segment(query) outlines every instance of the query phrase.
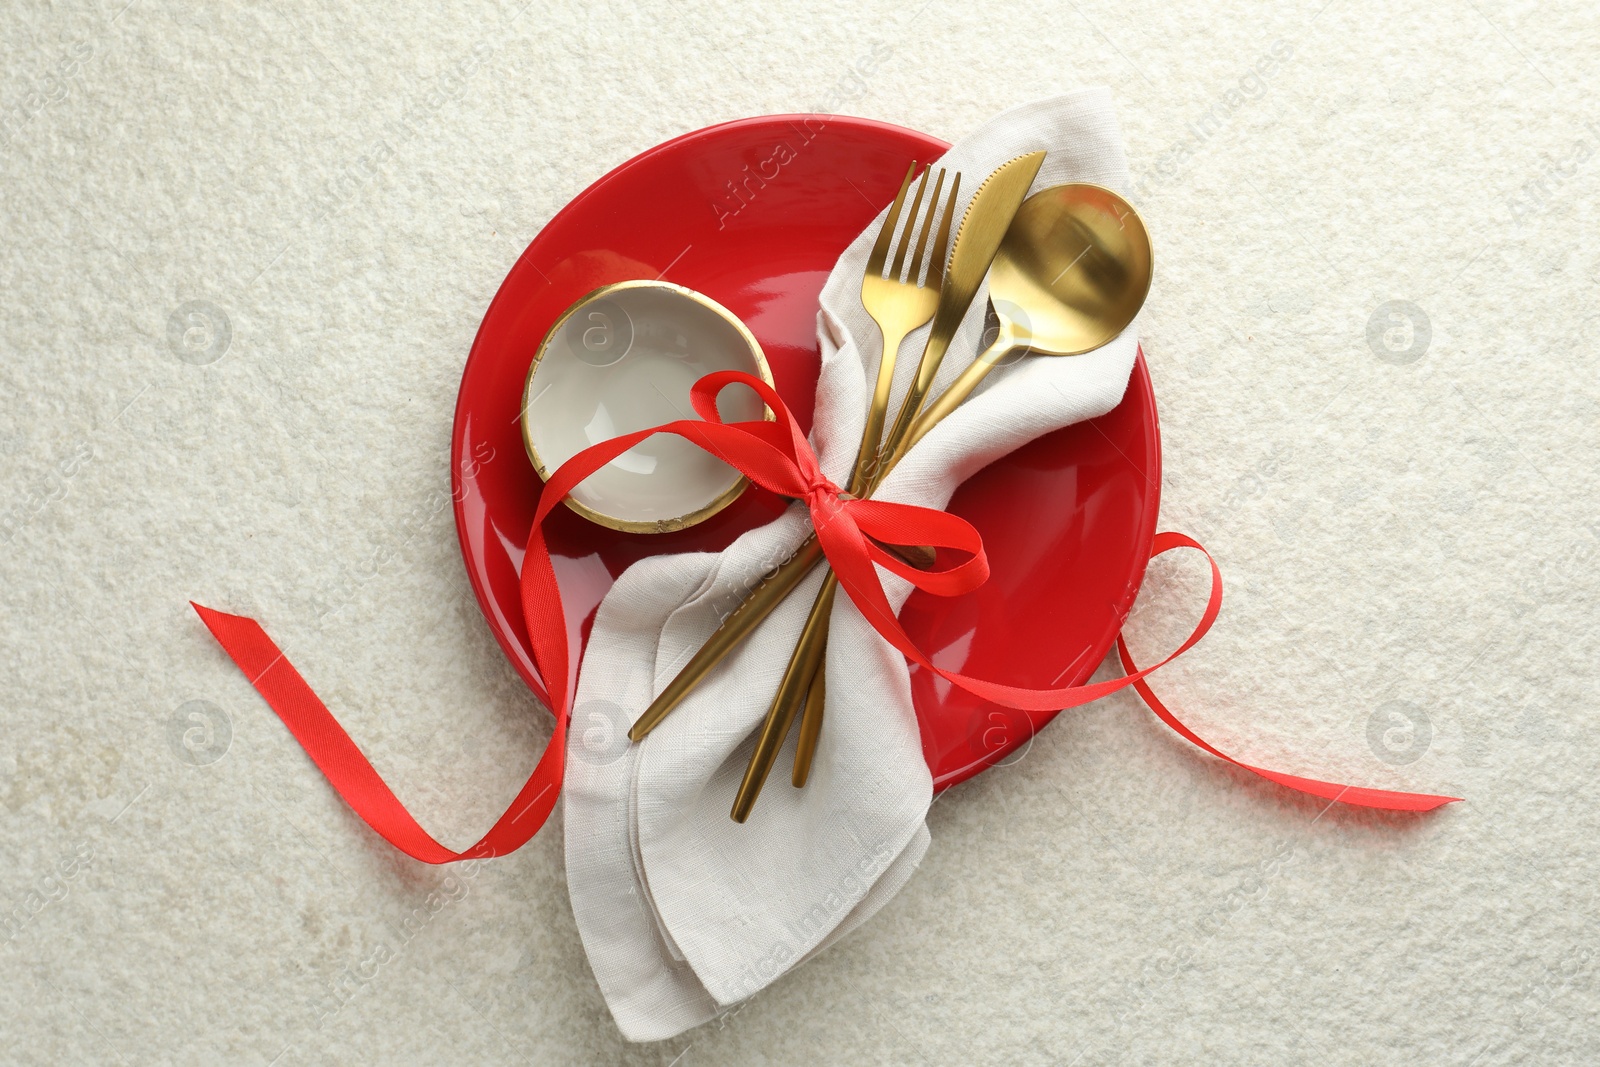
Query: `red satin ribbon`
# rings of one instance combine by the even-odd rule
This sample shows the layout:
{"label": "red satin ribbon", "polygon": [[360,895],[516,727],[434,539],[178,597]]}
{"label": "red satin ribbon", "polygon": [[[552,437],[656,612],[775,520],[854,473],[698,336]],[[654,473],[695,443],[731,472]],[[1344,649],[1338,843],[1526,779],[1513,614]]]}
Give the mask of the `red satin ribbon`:
{"label": "red satin ribbon", "polygon": [[[936,667],[901,628],[876,572],[877,565],[932,593],[951,597],[973,590],[989,577],[980,535],[967,521],[935,509],[848,497],[822,474],[813,451],[777,392],[755,377],[732,371],[709,374],[694,385],[690,398],[702,421],[684,420],[618,437],[584,450],[559,468],[543,488],[530,533],[521,576],[521,596],[534,659],[548,688],[556,725],[545,752],[508,810],[478,842],[460,853],[439,844],[410,815],[289,661],[254,620],[192,604],[213,635],[294,735],[342,798],[381,836],[412,857],[431,864],[506,854],[525,844],[549,817],[561,785],[575,669],[563,607],[542,523],[574,487],[617,456],[656,433],[675,433],[729,463],[763,489],[804,501],[839,584],[873,627],[907,658],[982,699],[1019,710],[1048,711],[1070,709],[1132,685],[1165,724],[1205,751],[1283,786],[1332,801],[1387,810],[1427,811],[1460,798],[1369,789],[1298,777],[1245,764],[1216,749],[1181,723],[1156,697],[1143,679],[1195,645],[1212,626],[1221,608],[1221,571],[1199,543],[1177,532],[1156,535],[1151,558],[1175,548],[1194,548],[1206,555],[1213,577],[1207,607],[1193,633],[1176,651],[1152,667],[1136,668],[1122,635],[1116,641],[1125,676],[1108,681],[1055,689],[1028,689],[974,678]],[[775,415],[775,420],[723,424],[715,397],[734,383],[754,389]],[[874,541],[949,549],[965,557],[953,566],[919,572],[877,546]]]}

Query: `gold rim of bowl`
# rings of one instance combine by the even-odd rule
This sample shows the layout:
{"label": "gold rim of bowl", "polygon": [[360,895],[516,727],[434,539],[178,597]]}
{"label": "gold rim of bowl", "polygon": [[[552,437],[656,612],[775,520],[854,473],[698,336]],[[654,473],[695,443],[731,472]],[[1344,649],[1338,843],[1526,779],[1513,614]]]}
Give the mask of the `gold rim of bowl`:
{"label": "gold rim of bowl", "polygon": [[[638,279],[614,283],[597,288],[570,305],[550,327],[536,351],[525,380],[521,417],[523,443],[529,458],[542,481],[547,481],[552,473],[539,454],[534,442],[529,418],[533,379],[548,349],[569,319],[585,306],[610,294],[627,289],[653,289],[670,291],[687,298],[710,310],[733,327],[744,340],[756,365],[758,377],[770,387],[776,387],[761,345],[741,320],[718,302],[692,289],[670,282]],[[568,496],[564,500],[565,505],[583,517],[605,527],[628,533],[661,533],[678,531],[702,522],[723,510],[742,494],[750,482],[742,474],[734,484],[707,504],[685,515],[657,520],[630,520],[604,514]],[[773,421],[775,417],[771,410],[763,408],[765,421]]]}

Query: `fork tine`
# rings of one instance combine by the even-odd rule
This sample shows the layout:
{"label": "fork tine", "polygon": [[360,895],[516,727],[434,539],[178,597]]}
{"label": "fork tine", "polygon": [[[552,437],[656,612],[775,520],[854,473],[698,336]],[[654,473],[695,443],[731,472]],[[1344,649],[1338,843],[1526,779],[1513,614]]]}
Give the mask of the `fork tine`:
{"label": "fork tine", "polygon": [[903,231],[889,275],[892,280],[899,281],[913,230],[926,192],[930,168],[925,167]]}
{"label": "fork tine", "polygon": [[871,252],[866,270],[868,276],[882,276],[887,253],[897,224],[906,193],[915,173],[917,164],[914,159],[908,168],[897,195],[885,219],[877,239]]}
{"label": "fork tine", "polygon": [[[940,195],[945,178],[945,171],[942,167],[938,174],[934,189],[929,201],[929,209],[924,216],[908,278],[909,283],[920,285],[924,253],[934,217],[937,212]],[[927,176],[924,171],[924,181]],[[912,218],[916,217],[914,212]]]}
{"label": "fork tine", "polygon": [[929,266],[927,284],[934,287],[941,286],[948,254],[950,231],[959,192],[960,175],[958,171],[954,176],[943,215],[940,222]]}

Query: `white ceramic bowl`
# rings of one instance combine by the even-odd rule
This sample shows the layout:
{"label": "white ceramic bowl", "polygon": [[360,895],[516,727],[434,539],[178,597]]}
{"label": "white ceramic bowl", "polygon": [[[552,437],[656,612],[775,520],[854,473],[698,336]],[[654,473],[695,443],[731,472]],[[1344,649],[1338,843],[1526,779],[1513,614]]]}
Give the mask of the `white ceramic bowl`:
{"label": "white ceramic bowl", "polygon": [[[704,295],[668,282],[636,280],[605,286],[580,299],[557,320],[541,344],[529,372],[522,407],[523,436],[530,459],[543,480],[580,450],[622,434],[677,420],[695,418],[688,392],[696,380],[716,370],[741,370],[773,383],[766,359],[755,337],[732,313]],[[576,487],[565,502],[577,512],[600,524],[627,532],[662,532],[681,529],[714,515],[738,497],[748,482],[733,468],[676,435],[656,435],[622,454]],[[730,388],[721,395],[718,408],[725,421],[746,421],[771,416],[749,388]]]}

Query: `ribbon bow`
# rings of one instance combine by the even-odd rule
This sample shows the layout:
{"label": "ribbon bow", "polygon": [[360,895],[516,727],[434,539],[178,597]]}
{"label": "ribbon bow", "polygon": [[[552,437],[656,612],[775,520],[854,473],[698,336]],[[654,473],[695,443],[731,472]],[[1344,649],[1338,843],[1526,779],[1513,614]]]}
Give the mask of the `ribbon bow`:
{"label": "ribbon bow", "polygon": [[[1157,534],[1151,558],[1175,548],[1194,548],[1207,556],[1213,582],[1205,613],[1188,639],[1171,655],[1149,668],[1136,668],[1122,634],[1116,639],[1124,677],[1082,686],[1033,690],[967,676],[935,666],[901,628],[876,572],[877,565],[935,595],[956,596],[980,586],[990,573],[979,534],[966,520],[936,509],[852,497],[826,478],[804,434],[775,391],[756,377],[728,370],[702,377],[691,389],[691,402],[701,420],[682,420],[614,438],[581,451],[555,471],[542,489],[523,561],[521,596],[534,659],[548,688],[556,726],[540,761],[506,812],[478,842],[460,853],[442,846],[416,822],[290,662],[254,620],[192,604],[212,634],[282,720],[343,799],[374,831],[411,857],[432,864],[507,854],[527,842],[548,819],[560,788],[576,672],[563,605],[543,531],[544,521],[574,487],[619,455],[657,433],[676,434],[730,464],[762,488],[806,503],[819,541],[846,594],[878,632],[909,659],[984,700],[1019,710],[1052,711],[1075,707],[1132,685],[1167,726],[1209,753],[1288,788],[1336,802],[1390,810],[1426,811],[1460,798],[1369,789],[1294,776],[1245,764],[1223,753],[1191,731],[1157,699],[1143,679],[1199,642],[1221,611],[1222,579],[1217,565],[1199,543],[1180,533]],[[717,395],[734,383],[754,389],[774,415],[772,420],[724,423],[716,406]],[[967,557],[950,567],[920,572],[881,548],[875,541],[950,549]]]}

